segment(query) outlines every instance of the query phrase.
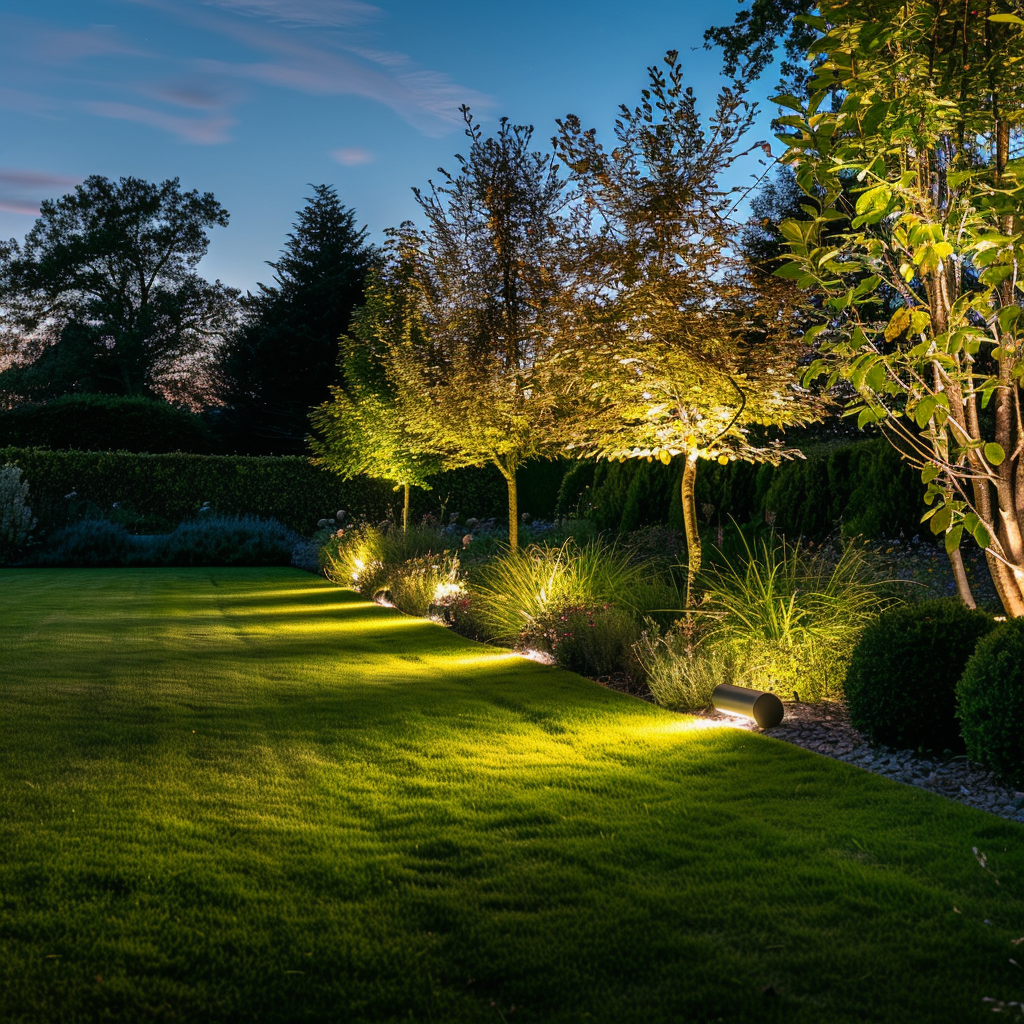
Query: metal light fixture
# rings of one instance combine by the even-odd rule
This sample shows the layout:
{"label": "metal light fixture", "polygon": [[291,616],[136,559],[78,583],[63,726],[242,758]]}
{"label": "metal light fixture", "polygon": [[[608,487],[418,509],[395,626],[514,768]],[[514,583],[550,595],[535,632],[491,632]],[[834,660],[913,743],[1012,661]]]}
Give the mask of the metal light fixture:
{"label": "metal light fixture", "polygon": [[718,710],[752,718],[760,728],[771,728],[780,724],[785,716],[782,701],[774,694],[764,691],[722,683],[715,687],[712,697],[713,706]]}

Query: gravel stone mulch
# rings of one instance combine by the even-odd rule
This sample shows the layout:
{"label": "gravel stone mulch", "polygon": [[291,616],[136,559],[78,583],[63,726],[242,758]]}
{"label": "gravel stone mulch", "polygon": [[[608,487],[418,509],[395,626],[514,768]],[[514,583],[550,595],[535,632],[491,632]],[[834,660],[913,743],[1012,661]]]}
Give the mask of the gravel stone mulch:
{"label": "gravel stone mulch", "polygon": [[836,701],[815,704],[786,703],[784,721],[774,729],[761,729],[751,720],[715,711],[700,714],[703,719],[755,731],[847,763],[904,784],[917,786],[1010,820],[1024,823],[1024,793],[1000,784],[990,773],[961,756],[949,758],[921,756],[911,750],[897,750],[881,745],[873,745],[851,725],[845,707]]}

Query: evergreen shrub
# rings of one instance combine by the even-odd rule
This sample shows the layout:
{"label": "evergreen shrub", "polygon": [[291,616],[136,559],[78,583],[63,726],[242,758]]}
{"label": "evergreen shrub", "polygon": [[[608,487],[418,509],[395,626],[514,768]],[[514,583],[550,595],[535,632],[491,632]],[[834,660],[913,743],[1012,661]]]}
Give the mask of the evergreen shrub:
{"label": "evergreen shrub", "polygon": [[[698,470],[695,495],[699,521],[706,527],[725,524],[732,520],[744,525],[769,524],[787,536],[821,540],[841,528],[844,536],[912,536],[918,532],[924,493],[919,478],[885,439],[880,438],[810,447],[806,458],[785,462],[777,467],[734,461],[725,466],[703,461]],[[650,525],[682,526],[680,493],[682,466],[633,459],[622,462],[576,462],[563,477],[556,510],[559,515],[574,514],[591,518],[600,529],[623,533]]]}
{"label": "evergreen shrub", "polygon": [[1024,788],[1024,619],[1018,618],[1001,624],[979,642],[956,688],[957,712],[968,756],[1019,788]]}
{"label": "evergreen shrub", "polygon": [[963,749],[956,714],[957,684],[979,641],[996,626],[990,614],[966,608],[957,598],[945,598],[889,609],[866,627],[851,656],[844,687],[852,725],[875,741],[895,747],[936,751]]}
{"label": "evergreen shrub", "polygon": [[103,519],[86,519],[58,531],[49,538],[45,548],[35,553],[30,564],[43,567],[80,568],[101,568],[122,567],[138,564],[139,544],[128,532],[123,525],[112,523]]}

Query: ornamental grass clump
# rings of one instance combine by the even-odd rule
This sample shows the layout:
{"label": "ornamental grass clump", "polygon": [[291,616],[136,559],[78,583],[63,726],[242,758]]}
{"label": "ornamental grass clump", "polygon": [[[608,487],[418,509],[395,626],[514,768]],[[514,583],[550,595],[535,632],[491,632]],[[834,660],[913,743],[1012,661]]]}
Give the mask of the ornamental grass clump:
{"label": "ornamental grass clump", "polygon": [[558,548],[535,545],[516,551],[508,551],[477,570],[472,584],[474,618],[485,638],[521,647],[547,651],[563,666],[597,675],[630,670],[632,645],[638,637],[644,617],[677,605],[679,593],[651,562],[636,561],[628,551],[595,540],[580,546],[569,539]]}
{"label": "ornamental grass clump", "polygon": [[814,556],[783,539],[770,537],[752,549],[744,537],[744,554],[711,569],[705,578],[703,610],[715,621],[704,642],[715,649],[728,651],[734,656],[743,685],[809,701],[839,697],[851,652],[865,626],[883,610],[898,602],[887,585],[875,578],[863,553],[848,543],[834,563],[820,554]]}

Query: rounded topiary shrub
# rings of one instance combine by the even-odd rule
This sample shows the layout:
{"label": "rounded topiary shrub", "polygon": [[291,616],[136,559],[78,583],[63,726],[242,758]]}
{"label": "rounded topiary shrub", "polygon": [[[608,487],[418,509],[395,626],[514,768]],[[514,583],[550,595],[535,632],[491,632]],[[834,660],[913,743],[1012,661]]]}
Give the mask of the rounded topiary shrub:
{"label": "rounded topiary shrub", "polygon": [[973,656],[968,663],[957,688],[957,711],[968,756],[1017,786],[1024,786],[1024,619],[1017,618],[1001,625],[979,643]]}
{"label": "rounded topiary shrub", "polygon": [[867,626],[853,651],[844,686],[852,724],[875,741],[901,748],[920,748],[937,751],[961,749],[960,732],[956,718],[956,688],[962,674],[980,639],[996,626],[992,617],[985,612],[971,610],[954,598],[921,602],[888,610]]}

